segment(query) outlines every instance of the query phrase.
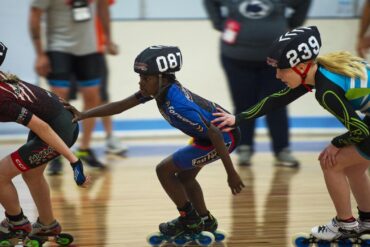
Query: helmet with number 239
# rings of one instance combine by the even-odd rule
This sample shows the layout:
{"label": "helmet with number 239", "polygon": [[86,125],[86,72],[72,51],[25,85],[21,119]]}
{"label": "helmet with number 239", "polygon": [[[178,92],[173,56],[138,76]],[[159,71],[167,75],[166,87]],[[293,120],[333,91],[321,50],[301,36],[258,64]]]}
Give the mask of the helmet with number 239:
{"label": "helmet with number 239", "polygon": [[294,29],[288,32],[276,39],[272,45],[267,59],[267,63],[272,66],[281,69],[293,68],[300,63],[306,62],[314,59],[318,56],[320,49],[321,45],[321,41],[320,34],[316,26],[310,26],[308,27],[303,27]]}

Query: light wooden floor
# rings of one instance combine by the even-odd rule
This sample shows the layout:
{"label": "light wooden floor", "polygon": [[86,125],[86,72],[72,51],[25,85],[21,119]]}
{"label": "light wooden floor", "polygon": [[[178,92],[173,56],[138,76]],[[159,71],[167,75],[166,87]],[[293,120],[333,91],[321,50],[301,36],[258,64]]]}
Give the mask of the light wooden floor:
{"label": "light wooden floor", "polygon": [[[290,246],[292,235],[298,232],[308,232],[314,225],[326,223],[335,213],[325,187],[323,178],[317,160],[318,152],[294,152],[303,165],[297,170],[286,168],[277,168],[272,165],[273,161],[271,153],[267,152],[259,152],[253,157],[254,165],[250,168],[237,168],[246,186],[242,193],[236,196],[232,195],[227,185],[226,174],[221,162],[217,162],[204,168],[199,175],[199,181],[202,186],[208,208],[219,221],[219,227],[227,232],[229,236],[223,245],[214,246]],[[75,186],[70,168],[66,164],[64,175],[48,177],[51,188],[55,215],[64,227],[64,231],[74,235],[76,246],[147,246],[146,237],[149,233],[157,231],[159,223],[172,219],[178,216],[176,209],[163,190],[155,175],[155,166],[165,155],[144,155],[146,148],[142,148],[143,156],[135,155],[124,158],[109,156],[101,156],[109,165],[109,170],[105,172],[97,172],[87,169],[93,178],[93,185],[88,189],[81,189]],[[26,187],[20,178],[16,178],[15,182],[19,192],[24,212],[33,221],[37,218],[37,212]],[[16,148],[13,144],[0,148],[0,152],[2,156]],[[232,156],[235,161],[237,156]],[[353,204],[354,210],[357,205]]]}

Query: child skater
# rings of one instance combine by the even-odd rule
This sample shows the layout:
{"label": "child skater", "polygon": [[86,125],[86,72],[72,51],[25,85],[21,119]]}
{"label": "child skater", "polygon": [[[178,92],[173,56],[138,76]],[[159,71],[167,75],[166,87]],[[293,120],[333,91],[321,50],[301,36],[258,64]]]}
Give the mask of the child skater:
{"label": "child skater", "polygon": [[155,99],[158,108],[163,117],[174,127],[192,137],[192,142],[163,160],[156,167],[157,176],[167,194],[175,204],[181,216],[169,222],[160,224],[159,229],[163,234],[173,236],[185,231],[198,233],[204,230],[209,231],[215,231],[217,227],[217,219],[211,215],[205,204],[202,189],[195,178],[203,166],[216,160],[221,159],[225,168],[228,178],[227,180],[233,194],[239,193],[245,186],[234,168],[229,155],[236,147],[240,135],[238,128],[223,133],[210,122],[216,117],[212,115],[220,106],[197,95],[185,88],[177,81],[174,73],[180,70],[182,65],[182,56],[178,47],[170,46],[151,46],[140,53],[135,60],[134,69],[140,76],[139,86],[140,90],[134,94],[120,101],[110,103],[82,112],[77,111],[73,106],[65,106],[75,112],[75,121],[93,117],[102,117],[120,113],[150,100]]}
{"label": "child skater", "polygon": [[[78,125],[71,122],[73,116],[71,112],[66,110],[56,95],[32,84],[20,80],[17,76],[0,71],[0,122],[15,122],[23,125],[30,129],[27,141],[18,149],[0,160],[0,202],[5,210],[5,218],[0,225],[0,241],[17,237],[24,237],[29,234],[39,236],[50,236],[60,234],[62,227],[54,217],[51,204],[49,187],[43,173],[48,162],[61,154],[70,162],[74,172],[74,178],[78,186],[86,186],[88,181],[83,172],[83,166],[81,162],[69,148],[75,143],[79,132]],[[23,213],[15,186],[12,182],[13,177],[21,174],[30,191],[39,215],[37,221],[32,225]],[[0,42],[0,65],[4,61],[7,50],[6,46]]]}
{"label": "child skater", "polygon": [[[336,216],[325,225],[312,228],[312,235],[318,239],[331,241],[343,238],[351,237],[370,231],[370,182],[367,170],[370,164],[370,134],[369,130],[370,122],[370,67],[361,58],[354,56],[347,52],[335,52],[322,56],[317,57],[321,46],[320,34],[316,26],[296,28],[278,38],[273,44],[267,62],[276,68],[276,77],[287,85],[286,89],[268,96],[254,106],[235,116],[228,113],[221,109],[219,113],[213,114],[219,117],[212,121],[225,131],[229,131],[234,127],[249,119],[260,117],[270,111],[290,103],[306,93],[315,89],[315,96],[318,103],[331,113],[347,128],[347,132],[333,138],[331,142],[320,154],[318,158],[323,172],[327,188],[336,210]],[[356,220],[352,214],[350,198],[350,190],[356,200],[359,216]],[[355,112],[359,111],[365,114],[363,118]]]}

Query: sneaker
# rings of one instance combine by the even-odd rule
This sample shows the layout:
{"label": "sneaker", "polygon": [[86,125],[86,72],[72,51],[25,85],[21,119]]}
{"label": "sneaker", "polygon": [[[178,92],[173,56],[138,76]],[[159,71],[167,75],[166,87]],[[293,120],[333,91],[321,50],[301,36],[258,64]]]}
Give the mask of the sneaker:
{"label": "sneaker", "polygon": [[87,149],[81,150],[83,149],[78,149],[75,153],[77,157],[83,161],[89,166],[95,168],[104,169],[106,168],[104,164],[99,161],[96,157],[94,153],[91,149]]}
{"label": "sneaker", "polygon": [[0,233],[1,235],[18,236],[23,237],[21,236],[26,236],[31,232],[32,228],[31,224],[27,218],[28,217],[24,217],[22,220],[18,221],[11,221],[7,218],[4,219],[0,224]]}
{"label": "sneaker", "polygon": [[359,230],[360,234],[370,234],[370,221],[363,221],[359,219],[356,220],[359,222]]}
{"label": "sneaker", "polygon": [[107,138],[106,143],[106,152],[108,153],[115,154],[119,154],[127,151],[128,147],[125,145],[123,145],[119,139],[120,138],[118,138],[114,136],[111,136]]}
{"label": "sneaker", "polygon": [[47,236],[54,236],[60,234],[62,230],[62,228],[58,221],[54,220],[50,225],[45,225],[40,222],[38,218],[36,222],[32,224],[32,230],[30,234],[30,236],[36,236],[40,237]]}
{"label": "sneaker", "polygon": [[238,157],[238,164],[241,166],[251,166],[251,158],[253,154],[253,152],[251,146],[247,145],[242,145],[237,149]]}
{"label": "sneaker", "polygon": [[334,217],[328,224],[312,228],[311,233],[314,237],[320,240],[324,240],[331,241],[337,239],[354,237],[358,235],[359,231],[359,224],[356,220],[352,222],[346,222],[338,221],[336,217]]}
{"label": "sneaker", "polygon": [[52,175],[50,176],[56,175],[60,175],[62,172],[62,158],[59,156],[50,161],[48,168],[48,175]]}
{"label": "sneaker", "polygon": [[278,153],[275,157],[275,165],[278,166],[288,167],[295,168],[299,167],[299,162],[291,153],[289,149],[290,148],[284,148],[283,150]]}

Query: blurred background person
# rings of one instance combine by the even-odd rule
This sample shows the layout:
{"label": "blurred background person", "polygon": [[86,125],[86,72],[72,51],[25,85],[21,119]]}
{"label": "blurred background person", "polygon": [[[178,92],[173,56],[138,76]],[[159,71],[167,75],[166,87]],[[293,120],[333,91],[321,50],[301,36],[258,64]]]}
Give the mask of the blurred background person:
{"label": "blurred background person", "polygon": [[[111,45],[109,25],[110,17],[108,4],[107,0],[98,0],[94,1],[82,0],[61,1],[39,0],[32,0],[30,12],[30,28],[31,36],[36,53],[36,61],[35,68],[38,75],[46,78],[52,91],[64,99],[68,100],[71,79],[75,78],[79,86],[79,91],[82,95],[84,109],[89,109],[97,106],[101,104],[100,89],[101,82],[103,77],[101,68],[104,66],[104,59],[102,51],[98,48],[98,38],[95,25],[96,17],[95,10],[101,21],[105,34],[106,44]],[[90,147],[90,143],[95,123],[95,118],[93,118],[82,122],[83,132],[79,148],[75,154],[91,167],[102,168],[106,167],[95,156],[94,152]],[[62,164],[60,159],[54,159],[49,166],[49,174],[56,174],[60,173]],[[42,16],[46,27],[45,47],[42,46],[41,33],[41,28]]]}
{"label": "blurred background person", "polygon": [[370,23],[370,0],[366,0],[366,1],[363,8],[362,15],[360,19],[360,24],[358,36],[357,45],[356,47],[358,55],[364,58],[367,56],[367,53],[370,46],[370,36],[368,32],[367,33]]}
{"label": "blurred background person", "polygon": [[[204,0],[204,4],[214,28],[222,33],[220,45],[221,63],[225,72],[233,101],[235,114],[255,104],[261,99],[284,88],[284,84],[276,78],[274,69],[268,66],[265,59],[271,44],[278,36],[289,30],[302,25],[306,18],[311,1],[307,0],[284,1],[280,0],[275,1],[267,0],[236,0],[232,1],[220,0]],[[272,150],[275,156],[275,165],[294,167],[299,167],[299,162],[291,153],[289,147],[289,129],[287,108],[284,107],[266,115],[266,120],[272,142]],[[242,137],[238,150],[238,164],[244,166],[250,166],[254,150],[255,121],[251,120],[240,126]]]}
{"label": "blurred background person", "polygon": [[[117,55],[119,52],[118,46],[108,37],[112,37],[110,25],[110,21],[106,23],[109,26],[103,27],[104,23],[100,20],[99,16],[97,16],[96,23],[97,34],[98,40],[98,50],[104,54],[106,53],[110,55]],[[118,137],[114,136],[113,129],[112,118],[109,116],[101,118],[106,135],[106,152],[113,154],[122,155],[128,150],[127,146],[122,144]],[[103,104],[108,103],[109,101],[109,89],[108,85],[109,81],[109,70],[107,62],[105,56],[103,56],[103,63],[101,67],[101,71],[102,79],[100,87],[100,96]],[[72,80],[70,90],[69,96],[69,100],[73,100],[77,99],[78,88],[78,84],[76,80]],[[106,0],[110,6],[116,2],[113,0]]]}

